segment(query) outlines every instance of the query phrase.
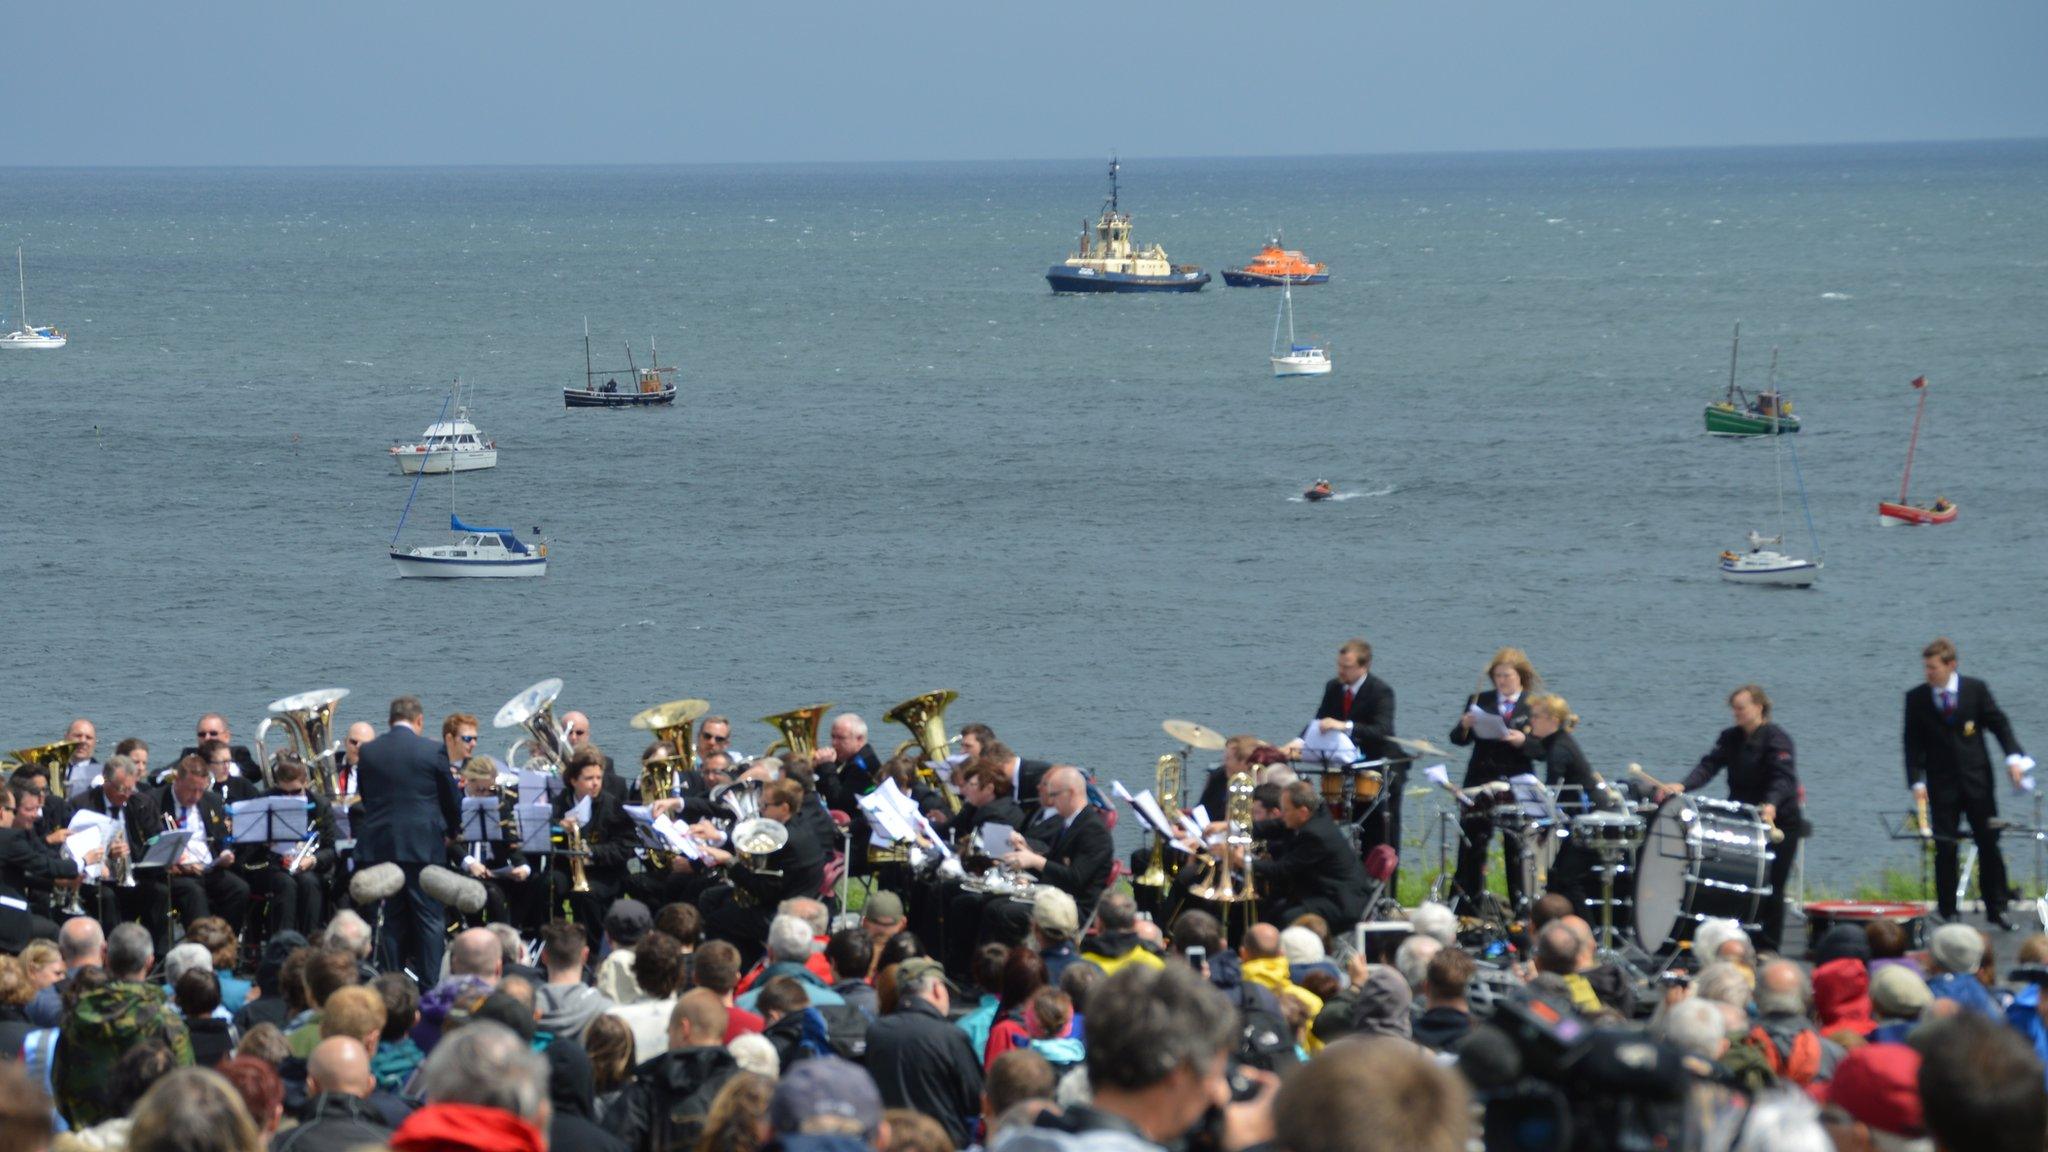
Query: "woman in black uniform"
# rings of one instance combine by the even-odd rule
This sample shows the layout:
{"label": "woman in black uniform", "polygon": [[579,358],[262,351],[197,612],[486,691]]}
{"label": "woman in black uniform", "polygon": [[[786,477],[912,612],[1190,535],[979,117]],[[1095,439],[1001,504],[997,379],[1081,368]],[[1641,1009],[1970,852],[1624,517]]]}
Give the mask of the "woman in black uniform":
{"label": "woman in black uniform", "polygon": [[[1616,806],[1600,776],[1594,772],[1572,733],[1579,719],[1561,696],[1542,694],[1532,698],[1529,737],[1524,745],[1532,757],[1545,761],[1545,785],[1554,790],[1564,787],[1575,787],[1579,794],[1558,805],[1567,818]],[[1546,890],[1565,895],[1577,908],[1587,908],[1595,887],[1592,870],[1600,862],[1593,848],[1567,835],[1548,873]]]}
{"label": "woman in black uniform", "polygon": [[[1480,786],[1531,771],[1530,754],[1534,747],[1527,737],[1530,714],[1526,697],[1540,682],[1524,651],[1508,646],[1495,653],[1486,670],[1494,688],[1468,696],[1467,705],[1448,736],[1452,744],[1472,747],[1463,786],[1468,792]],[[1467,915],[1477,915],[1476,901],[1484,889],[1485,870],[1494,822],[1483,812],[1461,820],[1462,839],[1454,880],[1454,908]],[[1509,859],[1505,870],[1510,911],[1518,910],[1522,899],[1520,870],[1513,863],[1519,837],[1503,833],[1503,847]],[[1481,738],[1473,733],[1479,716],[1489,713],[1500,718],[1508,730],[1502,739]]]}
{"label": "woman in black uniform", "polygon": [[1728,777],[1730,800],[1757,807],[1760,818],[1783,832],[1783,841],[1772,846],[1773,856],[1769,869],[1770,892],[1758,904],[1759,950],[1780,947],[1784,914],[1784,894],[1803,832],[1802,791],[1797,774],[1793,738],[1771,719],[1771,702],[1760,685],[1748,684],[1735,689],[1727,699],[1735,724],[1720,733],[1714,745],[1681,784],[1658,789],[1657,800],[1700,788],[1725,769]]}

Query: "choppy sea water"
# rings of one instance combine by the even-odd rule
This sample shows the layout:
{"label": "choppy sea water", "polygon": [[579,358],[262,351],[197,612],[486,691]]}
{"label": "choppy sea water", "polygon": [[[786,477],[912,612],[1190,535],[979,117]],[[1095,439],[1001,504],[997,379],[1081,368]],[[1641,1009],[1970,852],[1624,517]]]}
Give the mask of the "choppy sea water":
{"label": "choppy sea water", "polygon": [[[2048,745],[2037,655],[2044,647],[2043,389],[2048,376],[2048,144],[1126,163],[1123,199],[1139,238],[1213,270],[1244,260],[1274,230],[1334,267],[1331,285],[1297,291],[1299,323],[1334,348],[1335,376],[1279,383],[1266,372],[1277,295],[1215,286],[1194,297],[1053,298],[1042,280],[1105,193],[1101,162],[929,166],[539,170],[5,171],[0,236],[27,246],[32,316],[72,333],[66,351],[0,356],[0,576],[10,651],[0,678],[0,747],[53,739],[75,713],[176,748],[201,710],[222,709],[246,739],[269,698],[321,685],[353,688],[343,719],[378,719],[394,693],[483,714],[541,676],[561,676],[605,745],[636,753],[631,713],[675,696],[707,696],[755,749],[771,736],[753,717],[826,700],[868,715],[884,752],[905,736],[877,719],[891,703],[935,686],[963,693],[948,721],[984,720],[1023,752],[1146,783],[1169,715],[1284,740],[1307,718],[1341,639],[1370,637],[1407,734],[1443,739],[1495,646],[1518,643],[1584,718],[1579,737],[1598,768],[1681,773],[1727,721],[1720,700],[1736,683],[1764,683],[1798,744],[1814,820],[1808,874],[1833,886],[1913,855],[1882,838],[1877,814],[1902,806],[1898,705],[1926,638],[1946,632],[1998,691],[2022,738]],[[502,452],[497,470],[459,478],[453,502],[470,522],[544,527],[555,546],[544,581],[400,582],[383,553],[408,491],[383,449],[428,424],[458,374]],[[1745,384],[1762,383],[1771,352],[1807,426],[1796,447],[1827,569],[1807,593],[1727,587],[1714,555],[1778,519],[1772,444],[1706,438],[1699,410],[1722,386],[1738,317]],[[667,413],[565,412],[556,389],[580,378],[585,317],[603,362],[654,343],[682,369],[683,403]],[[1873,505],[1897,488],[1918,374],[1935,381],[1914,487],[1958,500],[1963,518],[1945,529],[1879,530]],[[445,478],[424,484],[406,539],[435,539],[452,501]],[[1350,498],[1313,506],[1296,498],[1319,475]],[[1787,530],[1809,551],[1787,456]]]}

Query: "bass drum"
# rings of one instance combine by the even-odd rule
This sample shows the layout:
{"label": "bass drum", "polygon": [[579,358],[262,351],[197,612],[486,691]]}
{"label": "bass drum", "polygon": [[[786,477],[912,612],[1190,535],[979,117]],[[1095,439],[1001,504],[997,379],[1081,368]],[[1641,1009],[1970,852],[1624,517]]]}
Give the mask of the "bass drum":
{"label": "bass drum", "polygon": [[1634,908],[1637,940],[1648,953],[1664,952],[1690,940],[1698,924],[1706,918],[1730,918],[1746,926],[1752,925],[1759,902],[1768,891],[1768,869],[1771,858],[1767,828],[1753,806],[1680,794],[1666,800],[1651,818],[1637,861]]}

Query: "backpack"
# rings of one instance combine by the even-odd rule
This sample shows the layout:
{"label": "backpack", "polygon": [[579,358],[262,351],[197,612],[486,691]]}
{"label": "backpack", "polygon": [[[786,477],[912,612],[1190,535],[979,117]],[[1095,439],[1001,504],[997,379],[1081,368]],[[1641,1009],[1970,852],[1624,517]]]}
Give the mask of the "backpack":
{"label": "backpack", "polygon": [[1284,1018],[1260,1005],[1249,993],[1245,984],[1240,983],[1233,992],[1240,1019],[1240,1033],[1235,1056],[1241,1063],[1265,1071],[1276,1071],[1298,1063],[1293,1037]]}
{"label": "backpack", "polygon": [[112,1100],[115,1067],[128,1050],[147,1040],[161,1039],[169,1046],[176,1066],[190,1066],[195,1063],[189,1030],[158,986],[130,981],[117,981],[83,994],[60,1025],[52,1075],[58,1107],[74,1128],[84,1128],[124,1114],[130,1102]]}
{"label": "backpack", "polygon": [[856,1063],[863,1062],[867,1048],[867,1034],[870,1022],[864,1013],[851,1004],[815,1006],[814,1010],[823,1020],[830,1053]]}

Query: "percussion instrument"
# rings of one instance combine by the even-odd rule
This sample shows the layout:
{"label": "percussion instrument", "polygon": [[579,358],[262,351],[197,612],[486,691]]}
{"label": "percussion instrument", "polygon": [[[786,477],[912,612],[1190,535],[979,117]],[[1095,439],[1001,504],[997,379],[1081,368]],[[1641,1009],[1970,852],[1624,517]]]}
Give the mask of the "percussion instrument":
{"label": "percussion instrument", "polygon": [[1636,816],[1624,813],[1598,811],[1580,815],[1572,820],[1570,828],[1571,838],[1587,848],[1596,851],[1604,849],[1619,852],[1630,852],[1642,843],[1645,833],[1644,822]]}
{"label": "percussion instrument", "polygon": [[1448,760],[1453,758],[1451,753],[1438,747],[1426,740],[1391,737],[1387,740],[1403,754],[1402,758],[1413,760],[1432,758]]}
{"label": "percussion instrument", "polygon": [[1653,953],[1688,942],[1700,921],[1710,918],[1729,918],[1745,925],[1752,924],[1761,898],[1768,892],[1768,869],[1772,856],[1768,827],[1751,805],[1680,794],[1663,801],[1651,818],[1637,859],[1635,929],[1640,946]]}
{"label": "percussion instrument", "polygon": [[1906,931],[1909,946],[1919,947],[1923,939],[1927,910],[1923,904],[1899,902],[1863,902],[1844,900],[1808,902],[1801,910],[1807,925],[1808,952],[1810,958],[1821,939],[1832,928],[1843,925],[1851,925],[1860,929],[1873,922],[1888,921],[1900,924]]}
{"label": "percussion instrument", "polygon": [[1379,796],[1384,786],[1384,775],[1377,770],[1330,767],[1322,771],[1319,782],[1322,798],[1334,818],[1342,821],[1360,816]]}
{"label": "percussion instrument", "polygon": [[1220,734],[1199,724],[1179,719],[1167,719],[1162,724],[1163,730],[1176,741],[1186,747],[1207,751],[1220,751],[1226,747],[1226,739]]}

